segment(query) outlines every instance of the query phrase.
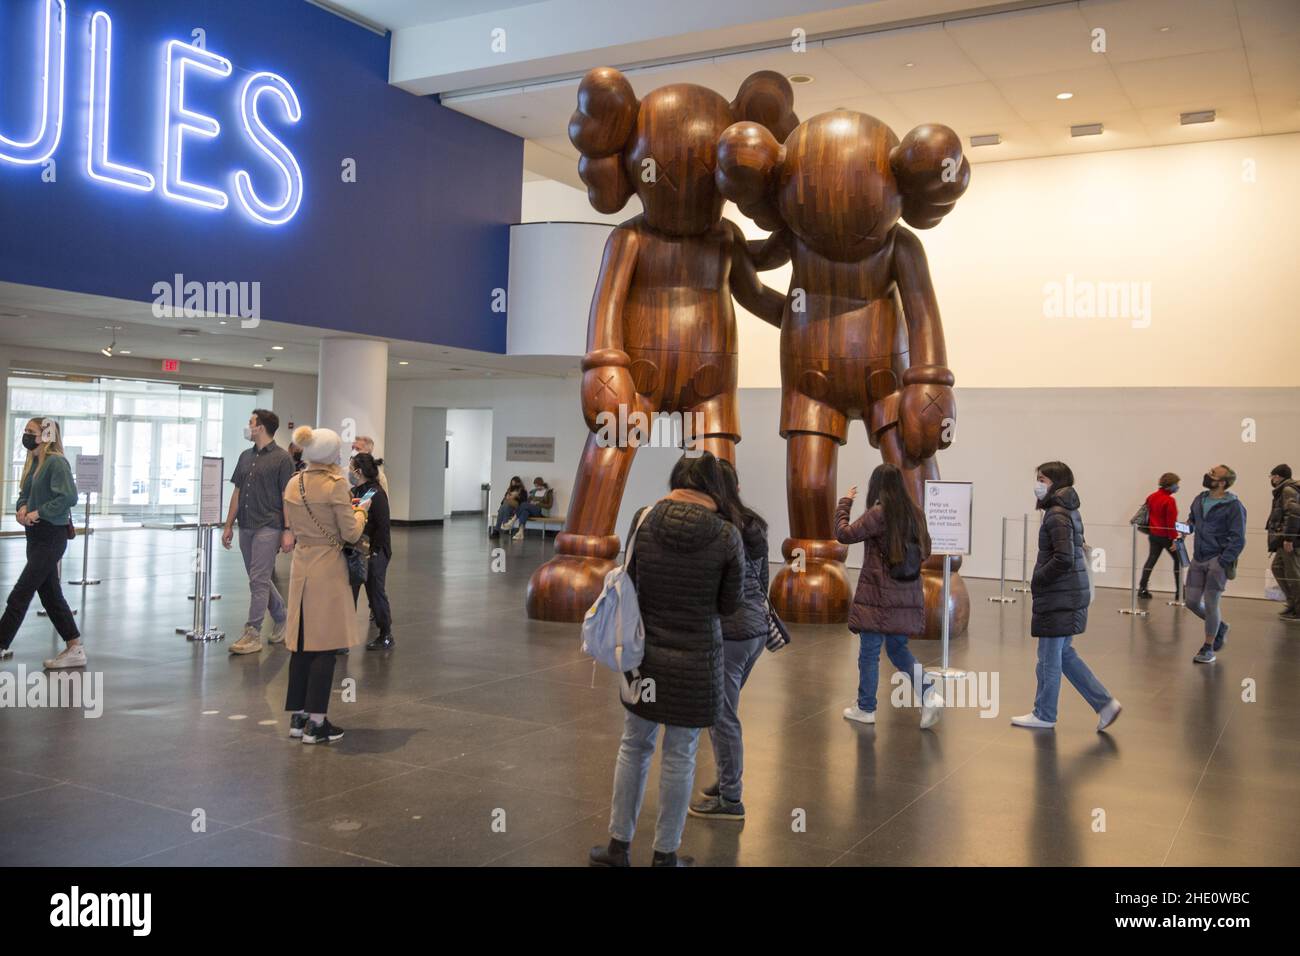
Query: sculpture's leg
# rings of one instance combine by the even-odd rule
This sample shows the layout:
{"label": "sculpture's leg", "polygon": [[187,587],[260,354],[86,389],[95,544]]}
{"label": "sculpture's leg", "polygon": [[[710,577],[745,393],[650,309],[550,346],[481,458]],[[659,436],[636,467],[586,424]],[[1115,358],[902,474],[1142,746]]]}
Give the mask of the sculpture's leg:
{"label": "sculpture's leg", "polygon": [[579,622],[599,594],[606,574],[615,566],[620,544],[615,526],[628,475],[635,455],[635,446],[603,445],[595,433],[588,437],[577,471],[564,529],[556,538],[554,557],[535,570],[528,585],[527,612],[530,618],[554,621]]}
{"label": "sculpture's leg", "polygon": [[[904,456],[898,427],[891,427],[879,435],[879,447],[884,460],[903,469],[904,481],[913,500],[923,507],[924,481],[939,478],[938,462],[933,458],[926,459],[909,468],[904,466]],[[942,577],[943,557],[935,555],[926,561],[921,572],[926,606],[926,632],[915,637],[936,640],[941,638]],[[958,572],[961,566],[961,556],[952,556],[951,563],[950,590],[948,612],[950,616],[950,637],[958,637],[965,633],[969,622],[970,610],[970,598],[964,581]]]}
{"label": "sculpture's leg", "polygon": [[787,438],[787,486],[790,535],[781,545],[785,562],[772,583],[770,594],[778,613],[787,621],[808,623],[835,623],[847,620],[851,593],[843,564],[849,549],[835,540],[834,527],[837,440],[827,435],[808,432],[791,431]]}

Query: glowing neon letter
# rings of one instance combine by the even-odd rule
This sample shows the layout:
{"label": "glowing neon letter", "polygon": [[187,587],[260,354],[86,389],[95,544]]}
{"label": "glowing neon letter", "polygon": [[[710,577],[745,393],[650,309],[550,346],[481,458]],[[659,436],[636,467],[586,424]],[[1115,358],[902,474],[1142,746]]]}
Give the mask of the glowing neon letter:
{"label": "glowing neon letter", "polygon": [[155,185],[155,179],[151,174],[132,167],[111,162],[108,157],[109,124],[111,93],[112,24],[107,13],[99,11],[92,15],[91,41],[90,107],[87,164],[88,174],[94,179],[143,191],[151,191]]}
{"label": "glowing neon letter", "polygon": [[190,66],[216,76],[229,77],[234,69],[228,59],[173,39],[167,44],[166,67],[165,121],[162,188],[164,195],[170,198],[216,209],[225,209],[229,202],[228,195],[223,191],[184,180],[182,173],[182,158],[184,135],[188,132],[210,139],[219,136],[221,127],[215,118],[185,109],[184,100],[186,66]]}
{"label": "glowing neon letter", "polygon": [[57,148],[61,138],[64,104],[64,74],[66,39],[66,10],[64,0],[45,0],[45,33],[43,49],[41,116],[39,131],[33,140],[25,142],[11,139],[0,133],[0,160],[26,165],[39,165],[48,160]]}
{"label": "glowing neon letter", "polygon": [[279,168],[286,182],[284,200],[278,204],[267,203],[256,195],[249,172],[240,169],[235,175],[236,195],[246,212],[255,219],[269,225],[283,225],[294,217],[301,205],[303,193],[303,178],[301,168],[290,150],[266,128],[258,112],[259,99],[264,94],[274,94],[280,101],[289,122],[298,123],[303,113],[293,88],[282,77],[266,72],[253,74],[246,83],[241,96],[241,109],[244,126],[249,137]]}

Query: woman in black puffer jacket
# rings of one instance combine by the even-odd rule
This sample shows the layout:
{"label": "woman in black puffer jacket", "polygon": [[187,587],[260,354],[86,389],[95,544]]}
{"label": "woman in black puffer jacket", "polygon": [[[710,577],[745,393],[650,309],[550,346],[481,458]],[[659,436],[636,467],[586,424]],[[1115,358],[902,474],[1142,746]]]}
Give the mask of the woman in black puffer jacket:
{"label": "woman in black puffer jacket", "polygon": [[1037,728],[1054,728],[1062,673],[1099,715],[1098,732],[1113,723],[1122,709],[1070,644],[1074,637],[1085,632],[1091,593],[1084,543],[1084,531],[1072,471],[1063,462],[1047,462],[1037,469],[1035,491],[1037,508],[1044,511],[1038,539],[1039,551],[1031,581],[1032,599],[1031,635],[1038,638],[1037,690],[1033,712],[1012,719],[1013,725]]}
{"label": "woman in black puffer jacket", "polygon": [[683,456],[672,471],[669,495],[650,508],[638,511],[627,540],[633,555],[629,572],[635,587],[645,631],[645,657],[635,674],[636,701],[626,703],[625,725],[615,771],[608,847],[594,847],[589,855],[592,865],[625,866],[660,728],[664,724],[659,810],[654,843],[654,866],[690,866],[693,860],[677,856],[693,781],[700,730],[716,722],[722,700],[723,658],[721,618],[737,610],[744,577],[743,547],[739,531],[717,514],[724,487],[718,460],[707,452],[695,458]]}
{"label": "woman in black puffer jacket", "polygon": [[738,476],[730,462],[720,460],[725,499],[721,504],[721,514],[740,531],[744,549],[744,581],[739,607],[731,614],[722,619],[723,652],[723,697],[719,716],[709,731],[717,769],[717,779],[689,809],[691,816],[744,821],[742,797],[743,753],[743,731],[738,712],[740,694],[754,666],[764,650],[769,633],[767,594],[769,579],[769,556],[766,520],[745,505],[740,496]]}

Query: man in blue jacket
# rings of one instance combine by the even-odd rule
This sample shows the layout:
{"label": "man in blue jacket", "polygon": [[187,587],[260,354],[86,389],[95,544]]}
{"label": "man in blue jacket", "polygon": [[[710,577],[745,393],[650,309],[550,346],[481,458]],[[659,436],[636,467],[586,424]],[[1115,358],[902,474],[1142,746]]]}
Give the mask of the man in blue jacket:
{"label": "man in blue jacket", "polygon": [[1236,473],[1228,466],[1220,464],[1213,467],[1203,477],[1204,491],[1193,500],[1187,522],[1194,536],[1194,552],[1188,569],[1185,595],[1187,608],[1205,621],[1206,641],[1194,657],[1194,662],[1209,663],[1216,659],[1215,653],[1223,647],[1230,626],[1221,617],[1220,602],[1228,580],[1236,576],[1236,563],[1245,543],[1246,509],[1237,496],[1228,490],[1236,481]]}

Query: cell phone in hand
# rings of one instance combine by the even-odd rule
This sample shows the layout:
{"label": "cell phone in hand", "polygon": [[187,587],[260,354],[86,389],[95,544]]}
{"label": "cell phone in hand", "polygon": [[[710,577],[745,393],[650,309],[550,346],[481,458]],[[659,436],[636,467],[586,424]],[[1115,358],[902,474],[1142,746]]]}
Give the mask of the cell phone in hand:
{"label": "cell phone in hand", "polygon": [[372,488],[364,494],[360,500],[360,503],[363,503],[373,498],[377,490]]}
{"label": "cell phone in hand", "polygon": [[1188,534],[1192,533],[1192,527],[1187,523],[1175,521],[1175,530],[1183,534]]}

